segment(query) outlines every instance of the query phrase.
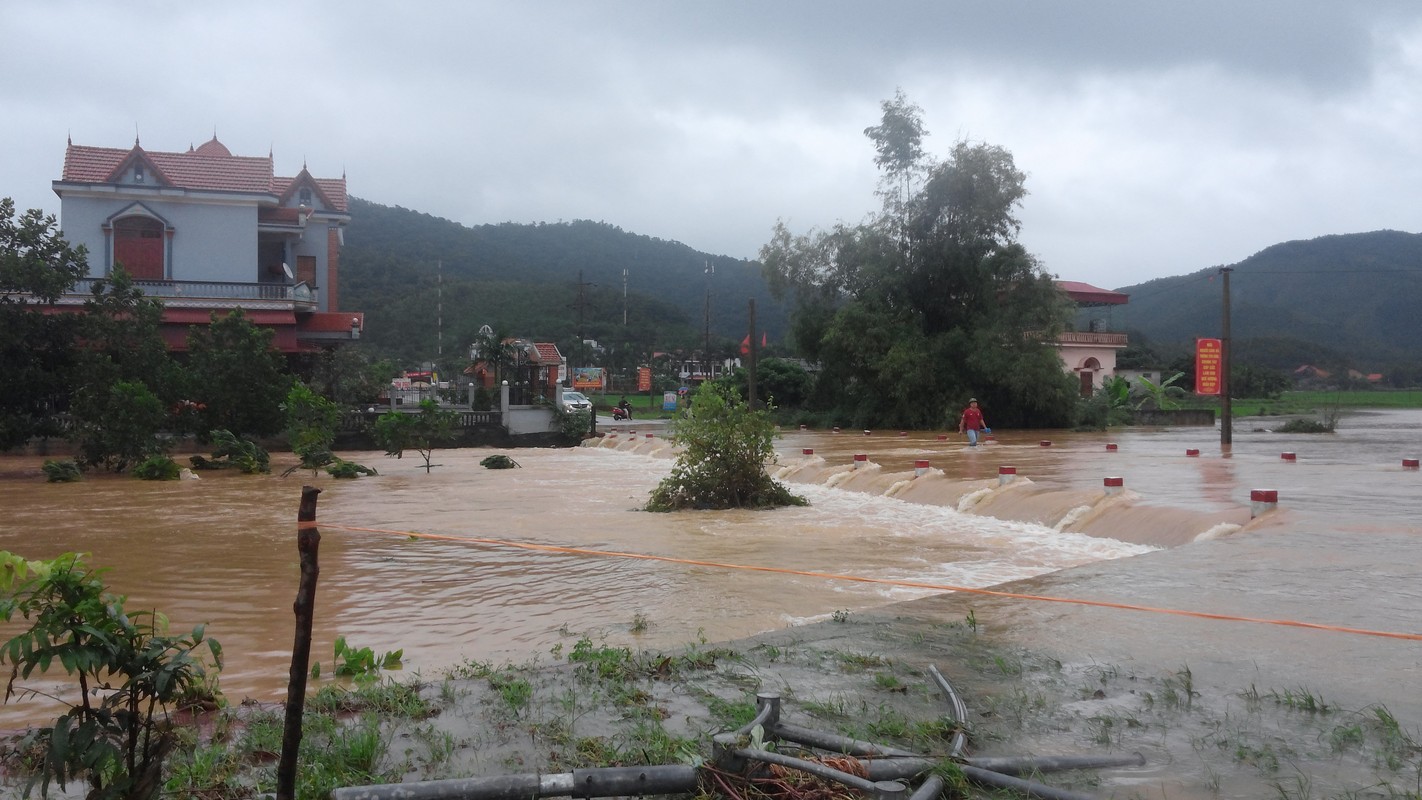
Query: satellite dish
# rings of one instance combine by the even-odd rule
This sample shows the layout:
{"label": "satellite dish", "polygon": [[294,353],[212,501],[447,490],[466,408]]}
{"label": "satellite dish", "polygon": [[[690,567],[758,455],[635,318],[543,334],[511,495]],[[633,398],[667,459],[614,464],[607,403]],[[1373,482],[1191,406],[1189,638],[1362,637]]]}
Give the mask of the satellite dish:
{"label": "satellite dish", "polygon": [[294,273],[286,262],[283,262],[281,266],[286,278],[289,280],[294,280]]}

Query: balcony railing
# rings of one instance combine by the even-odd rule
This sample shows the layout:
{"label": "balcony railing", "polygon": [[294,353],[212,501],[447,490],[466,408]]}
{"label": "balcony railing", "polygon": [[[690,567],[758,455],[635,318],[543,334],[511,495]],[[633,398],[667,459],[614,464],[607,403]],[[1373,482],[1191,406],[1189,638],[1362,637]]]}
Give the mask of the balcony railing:
{"label": "balcony railing", "polygon": [[[292,285],[272,283],[205,281],[134,280],[134,284],[145,296],[162,300],[166,305],[204,308],[211,307],[223,308],[240,306],[299,311],[315,310],[317,306],[316,292],[303,281]],[[59,300],[59,304],[78,305],[92,295],[93,286],[100,278],[85,278],[79,280],[73,289]]]}
{"label": "balcony railing", "polygon": [[1121,333],[1086,332],[1068,331],[1057,334],[1056,342],[1061,345],[1076,345],[1122,347],[1127,347],[1127,334]]}

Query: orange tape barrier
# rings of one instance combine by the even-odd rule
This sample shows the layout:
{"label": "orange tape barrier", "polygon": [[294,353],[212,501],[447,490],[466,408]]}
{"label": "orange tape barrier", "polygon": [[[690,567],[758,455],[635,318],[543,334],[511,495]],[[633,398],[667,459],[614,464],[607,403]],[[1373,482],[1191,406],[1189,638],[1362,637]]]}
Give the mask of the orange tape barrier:
{"label": "orange tape barrier", "polygon": [[736,564],[645,554],[509,541],[483,537],[466,537],[325,523],[321,527],[357,532],[379,533],[414,538],[478,544],[564,554],[635,559],[717,568],[785,574],[836,580],[965,593],[1024,600],[1060,603],[1225,621],[1256,623],[1422,642],[1422,634],[1383,631],[1290,620],[1259,618],[1103,601],[1024,594],[977,588],[893,579],[886,579],[751,565]]}

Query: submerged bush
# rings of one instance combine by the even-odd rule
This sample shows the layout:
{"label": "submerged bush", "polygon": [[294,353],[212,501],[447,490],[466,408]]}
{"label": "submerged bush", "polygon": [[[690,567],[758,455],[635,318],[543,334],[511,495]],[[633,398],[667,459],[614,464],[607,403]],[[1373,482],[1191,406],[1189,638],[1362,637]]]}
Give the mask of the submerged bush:
{"label": "submerged bush", "polygon": [[165,455],[156,455],[148,458],[134,467],[133,474],[136,478],[147,480],[178,480],[181,475],[181,467],[171,458]]}
{"label": "submerged bush", "polygon": [[62,461],[46,460],[42,467],[48,482],[73,482],[82,479],[82,468],[76,461]]}
{"label": "submerged bush", "polygon": [[671,440],[682,449],[671,474],[654,489],[645,509],[652,511],[668,511],[680,509],[768,508],[791,505],[806,505],[804,498],[796,496],[766,473],[765,466],[774,456],[772,443],[776,433],[768,412],[751,410],[733,387],[707,383],[698,390],[685,416],[673,421]]}

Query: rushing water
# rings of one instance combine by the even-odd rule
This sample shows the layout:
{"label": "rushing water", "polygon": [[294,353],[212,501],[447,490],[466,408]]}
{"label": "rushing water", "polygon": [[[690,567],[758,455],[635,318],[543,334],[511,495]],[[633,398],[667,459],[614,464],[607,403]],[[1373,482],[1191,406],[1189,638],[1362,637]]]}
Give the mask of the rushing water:
{"label": "rushing water", "polygon": [[[931,433],[788,431],[779,442],[777,474],[812,505],[769,512],[644,513],[637,509],[671,466],[671,449],[652,427],[626,429],[583,448],[508,450],[522,468],[489,471],[478,464],[491,450],[440,450],[428,475],[418,459],[393,460],[375,452],[345,455],[380,470],[380,476],[353,480],[204,473],[201,480],[161,483],[102,476],[74,484],[47,484],[37,471],[41,458],[0,457],[0,548],[40,559],[68,551],[86,552],[133,608],[163,609],[179,630],[204,621],[226,649],[223,687],[231,699],[281,697],[289,665],[298,567],[294,521],[303,482],[319,486],[320,573],[313,657],[328,662],[336,636],[380,652],[404,648],[407,668],[433,672],[467,658],[497,662],[540,657],[571,631],[644,647],[673,647],[695,639],[724,640],[897,601],[944,594],[938,589],[837,579],[834,575],[974,588],[1023,579],[1019,591],[1233,615],[1402,632],[1422,631],[1422,475],[1400,464],[1422,451],[1422,411],[1353,413],[1333,435],[1282,435],[1263,430],[1269,420],[1243,420],[1223,453],[1217,430],[1172,428],[1101,433],[1003,432],[976,451]],[[1181,665],[1222,686],[1316,687],[1341,705],[1383,702],[1401,719],[1422,720],[1422,649],[1415,641],[1076,606],[976,598],[983,619],[1011,617],[1003,636],[1082,657]],[[1281,510],[1250,521],[1252,489],[1277,489]],[[32,708],[12,703],[0,709],[0,729],[31,722]],[[517,543],[654,556],[646,559],[520,548]],[[1123,477],[1124,493],[1105,497],[1103,478]],[[1019,477],[1000,487],[999,468],[1011,465]]]}

